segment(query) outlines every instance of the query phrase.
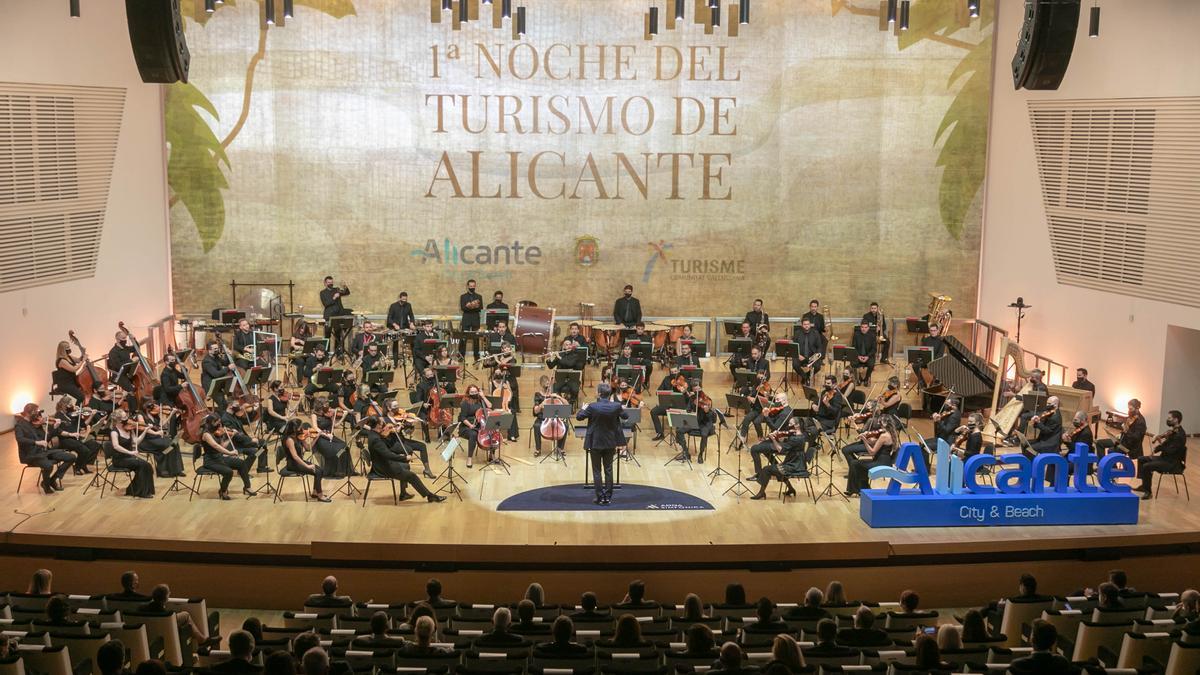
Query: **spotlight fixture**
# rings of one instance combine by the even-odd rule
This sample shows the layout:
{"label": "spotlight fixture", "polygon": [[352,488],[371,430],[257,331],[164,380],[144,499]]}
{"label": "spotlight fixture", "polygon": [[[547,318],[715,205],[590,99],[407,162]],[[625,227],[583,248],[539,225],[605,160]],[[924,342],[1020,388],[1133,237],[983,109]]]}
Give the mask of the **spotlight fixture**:
{"label": "spotlight fixture", "polygon": [[519,37],[524,37],[526,33],[526,8],[520,5],[517,9],[517,33]]}
{"label": "spotlight fixture", "polygon": [[512,0],[501,0],[501,14],[502,18],[511,19],[512,17],[512,6],[511,4]]}
{"label": "spotlight fixture", "polygon": [[289,19],[293,18],[294,12],[294,0],[283,0],[283,13],[284,17]]}
{"label": "spotlight fixture", "polygon": [[676,20],[682,21],[685,17],[685,0],[675,0],[675,16]]}
{"label": "spotlight fixture", "polygon": [[750,0],[739,0],[739,24],[744,25],[748,25],[750,21]]}
{"label": "spotlight fixture", "polygon": [[205,0],[205,12],[211,14],[215,12],[215,0]]}
{"label": "spotlight fixture", "polygon": [[77,18],[81,16],[80,7],[80,0],[69,0],[69,6],[70,16]]}
{"label": "spotlight fixture", "polygon": [[452,11],[452,0],[442,0],[442,11]]}
{"label": "spotlight fixture", "polygon": [[894,24],[897,18],[897,8],[898,0],[887,0],[887,21],[889,25]]}
{"label": "spotlight fixture", "polygon": [[658,7],[652,5],[649,9],[649,24],[648,31],[650,35],[659,35],[659,30],[658,22],[659,20],[659,12]]}
{"label": "spotlight fixture", "polygon": [[266,18],[266,24],[270,26],[275,25],[275,11],[274,13],[275,5],[274,0],[264,0],[264,7]]}
{"label": "spotlight fixture", "polygon": [[215,0],[215,4],[218,5],[222,5],[224,4],[224,0]]}
{"label": "spotlight fixture", "polygon": [[468,4],[466,0],[459,0],[459,19],[461,23],[466,23],[469,21],[468,8]]}
{"label": "spotlight fixture", "polygon": [[1089,37],[1095,38],[1099,36],[1100,17],[1100,6],[1095,5],[1090,9],[1089,32]]}
{"label": "spotlight fixture", "polygon": [[708,4],[707,2],[709,8],[715,8],[719,9],[720,1],[721,0],[708,0]]}
{"label": "spotlight fixture", "polygon": [[967,0],[967,5],[968,13],[971,18],[978,18],[980,15],[980,0]]}
{"label": "spotlight fixture", "polygon": [[493,5],[492,0],[481,0],[481,4],[484,5]]}
{"label": "spotlight fixture", "polygon": [[899,29],[906,32],[909,28],[910,8],[910,0],[901,0],[900,5],[900,10]]}

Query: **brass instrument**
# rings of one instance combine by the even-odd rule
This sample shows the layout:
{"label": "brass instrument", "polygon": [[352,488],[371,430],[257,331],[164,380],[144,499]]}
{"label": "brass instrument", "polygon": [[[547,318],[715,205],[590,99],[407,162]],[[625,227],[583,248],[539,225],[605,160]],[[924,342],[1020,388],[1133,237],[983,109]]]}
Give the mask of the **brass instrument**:
{"label": "brass instrument", "polygon": [[928,307],[929,325],[938,325],[943,335],[949,330],[952,313],[948,307],[949,303],[953,300],[951,296],[938,293],[930,293],[931,300]]}
{"label": "brass instrument", "polygon": [[834,333],[833,323],[830,308],[828,305],[823,305],[821,310],[825,319],[825,323],[829,331],[828,340],[831,342],[837,340],[838,338]]}

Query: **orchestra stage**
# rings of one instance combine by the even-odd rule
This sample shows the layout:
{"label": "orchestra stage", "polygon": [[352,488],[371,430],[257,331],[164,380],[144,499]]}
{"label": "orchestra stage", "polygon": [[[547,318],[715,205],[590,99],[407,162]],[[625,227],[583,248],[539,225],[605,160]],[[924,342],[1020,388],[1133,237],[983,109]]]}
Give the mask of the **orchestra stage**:
{"label": "orchestra stage", "polygon": [[[890,576],[928,564],[975,567],[1002,564],[1028,566],[1044,561],[1087,563],[1132,557],[1145,560],[1149,569],[1162,569],[1163,560],[1189,559],[1200,544],[1200,514],[1166,480],[1160,499],[1142,502],[1139,524],[1132,526],[870,529],[858,516],[858,499],[823,498],[815,505],[797,481],[800,497],[781,502],[773,481],[764,502],[724,493],[734,480],[725,476],[711,482],[707,475],[716,465],[716,438],[711,442],[706,464],[664,464],[675,454],[666,444],[655,445],[649,426],[639,434],[635,462],[621,463],[622,482],[676,489],[711,503],[713,510],[496,511],[498,503],[512,495],[548,485],[581,483],[584,470],[580,440],[568,441],[566,463],[533,457],[525,412],[520,442],[506,446],[512,475],[490,469],[466,469],[460,457],[455,464],[469,482],[463,487],[463,498],[432,505],[418,498],[394,506],[387,483],[374,484],[367,506],[338,494],[332,503],[303,502],[299,481],[289,481],[280,504],[265,496],[219,501],[214,478],[206,479],[194,501],[184,493],[162,494],[171,481],[158,478],[158,496],[149,500],[82,492],[88,477],[67,475],[67,491],[49,497],[39,493],[31,470],[19,494],[15,490],[21,468],[12,434],[0,436],[4,480],[0,483],[0,555],[95,561],[143,560],[167,565],[200,557],[228,564],[272,569],[327,567],[372,569],[405,568],[479,572],[517,569],[571,571],[655,570],[691,574],[734,569],[758,571],[853,569],[865,580],[885,569]],[[721,467],[736,472],[739,453],[728,451],[732,430],[721,432]],[[710,358],[706,370],[713,390],[724,391],[719,363]],[[524,399],[532,394],[540,371],[527,368],[521,384]],[[837,486],[844,486],[846,466],[839,456],[834,465]],[[743,476],[751,473],[749,454],[742,454]],[[929,430],[928,419],[913,422],[922,434]],[[440,473],[446,464],[435,456],[432,470]],[[819,493],[828,480],[813,480]]]}

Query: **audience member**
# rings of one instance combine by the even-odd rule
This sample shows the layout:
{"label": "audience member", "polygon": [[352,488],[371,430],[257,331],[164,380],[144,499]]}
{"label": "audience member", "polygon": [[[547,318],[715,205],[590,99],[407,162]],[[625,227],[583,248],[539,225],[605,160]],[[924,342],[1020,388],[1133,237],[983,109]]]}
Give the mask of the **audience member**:
{"label": "audience member", "polygon": [[158,659],[150,659],[140,663],[134,671],[134,675],[167,675],[167,669],[165,663]]}
{"label": "audience member", "polygon": [[1180,621],[1191,622],[1200,619],[1200,592],[1194,589],[1187,589],[1180,594],[1179,601],[1175,610],[1172,616],[1173,620]]}
{"label": "audience member", "polygon": [[[1050,596],[1044,596],[1037,593],[1038,584],[1036,578],[1031,574],[1025,573],[1020,576],[1018,584],[1018,594],[1010,599],[1022,602],[1048,602],[1054,599]],[[1002,618],[1002,601],[994,601],[982,610],[985,619],[997,626]]]}
{"label": "audience member", "polygon": [[311,649],[320,645],[320,636],[315,632],[310,630],[296,635],[292,640],[292,655],[296,663],[298,669],[302,670],[303,666],[302,661],[304,654]]}
{"label": "audience member", "polygon": [[837,631],[836,638],[838,643],[850,647],[875,647],[890,646],[893,642],[886,631],[873,627],[876,619],[874,612],[868,606],[861,606],[856,610],[853,620],[853,627]]}
{"label": "audience member", "polygon": [[983,642],[990,640],[991,636],[988,631],[984,619],[983,614],[978,610],[973,609],[967,611],[963,618],[961,638],[964,643]]}
{"label": "audience member", "polygon": [[524,599],[517,604],[517,617],[519,622],[511,629],[523,636],[532,635],[548,635],[552,632],[549,625],[543,622],[536,621],[536,609],[535,604],[532,600]]}
{"label": "audience member", "polygon": [[211,666],[209,670],[220,675],[257,675],[263,671],[263,667],[252,663],[256,641],[249,631],[237,630],[230,634],[228,641],[228,647],[230,654],[229,660]]}
{"label": "audience member", "polygon": [[711,665],[711,670],[727,673],[735,673],[744,671],[743,665],[744,653],[740,646],[730,640],[721,646],[718,659]]}
{"label": "audience member", "polygon": [[518,645],[526,642],[522,635],[515,634],[510,631],[512,617],[511,612],[507,607],[498,607],[493,614],[492,630],[483,634],[475,641],[475,645],[490,646]]}
{"label": "audience member", "polygon": [[790,673],[798,673],[805,668],[805,662],[798,644],[794,637],[788,634],[778,634],[774,639],[771,650],[772,659],[764,669],[769,671],[776,664],[783,665]]}
{"label": "audience member", "polygon": [[50,596],[52,591],[52,581],[53,575],[51,571],[45,568],[34,571],[27,589],[27,594],[33,595]]}
{"label": "audience member", "polygon": [[847,599],[842,582],[834,580],[829,582],[824,594],[825,598],[824,602],[826,606],[841,607],[853,604]]}
{"label": "audience member", "polygon": [[248,617],[242,624],[241,629],[249,633],[255,639],[256,643],[263,641],[262,623],[260,619],[256,617]]}
{"label": "audience member", "polygon": [[726,585],[723,602],[715,606],[715,608],[724,610],[731,609],[748,609],[752,607],[747,601],[747,597],[743,585],[739,583],[731,583]]}
{"label": "audience member", "polygon": [[532,602],[536,608],[542,608],[546,604],[544,587],[540,583],[534,582],[529,584],[524,595],[524,599]]}
{"label": "audience member", "polygon": [[1113,583],[1109,582],[1105,582],[1099,585],[1097,594],[1098,600],[1097,607],[1102,610],[1112,610],[1125,608],[1125,604],[1121,597],[1119,587]]}
{"label": "audience member", "polygon": [[603,619],[611,617],[611,613],[607,611],[600,611],[598,608],[598,598],[594,592],[589,591],[583,593],[580,600],[580,610],[575,612],[570,615],[573,620]]}
{"label": "audience member", "polygon": [[435,608],[426,601],[420,601],[414,605],[406,619],[396,628],[401,632],[407,632],[415,630],[416,622],[422,617],[428,617],[435,623],[435,632],[434,636],[435,642],[438,634],[438,619]]}
{"label": "audience member", "polygon": [[964,647],[962,636],[962,630],[960,626],[949,624],[944,624],[938,627],[936,639],[936,644],[939,650],[943,652],[948,650],[961,651]]}
{"label": "audience member", "polygon": [[303,655],[301,661],[301,670],[304,675],[328,675],[330,668],[330,663],[328,654],[322,647],[318,646],[308,649]]}
{"label": "audience member", "polygon": [[321,593],[310,595],[304,603],[305,607],[330,608],[344,608],[353,606],[353,602],[349,596],[345,596],[337,595],[338,587],[338,580],[332,575],[324,578]]}
{"label": "audience member", "polygon": [[429,616],[422,616],[416,619],[414,631],[415,642],[408,642],[396,653],[401,656],[410,657],[443,656],[452,653],[449,649],[432,644],[436,631],[436,622]]}
{"label": "audience member", "polygon": [[1053,652],[1058,638],[1054,624],[1038,619],[1033,624],[1030,639],[1030,644],[1034,651],[1028,656],[1012,660],[1007,671],[1013,675],[1073,675],[1080,672],[1067,658]]}
{"label": "audience member", "polygon": [[86,622],[80,621],[70,621],[68,618],[71,612],[71,608],[65,595],[57,594],[52,596],[46,604],[45,609],[45,613],[46,617],[44,621],[39,621],[37,625],[43,625],[59,627],[68,627],[77,628],[85,625]]}
{"label": "audience member", "polygon": [[119,601],[138,602],[146,602],[150,600],[150,597],[137,591],[140,582],[139,575],[133,571],[125,571],[120,578],[121,592],[106,595],[106,598]]}
{"label": "audience member", "polygon": [[755,609],[756,621],[752,623],[746,623],[745,631],[754,633],[783,632],[788,632],[791,628],[774,613],[774,604],[766,597],[762,597],[757,601]]}
{"label": "audience member", "polygon": [[682,612],[678,618],[682,621],[693,622],[706,620],[711,618],[704,613],[703,605],[699,596],[694,593],[689,593],[684,600]]}
{"label": "audience member", "polygon": [[831,618],[831,614],[821,606],[825,603],[825,596],[820,589],[811,586],[806,593],[803,604],[789,609],[784,615],[784,620],[801,621],[814,621],[825,618]]}
{"label": "audience member", "polygon": [[263,675],[296,675],[296,661],[290,653],[283,651],[276,651],[266,656],[264,662]]}
{"label": "audience member", "polygon": [[426,584],[427,599],[423,600],[435,609],[443,609],[456,607],[458,602],[442,597],[443,588],[441,582],[435,578],[430,578]]}
{"label": "audience member", "polygon": [[681,652],[675,652],[676,655],[691,658],[711,658],[716,659],[719,655],[716,645],[713,631],[706,624],[692,624],[684,633],[685,650]]}
{"label": "audience member", "polygon": [[552,628],[552,641],[535,645],[533,656],[541,658],[554,658],[571,657],[589,654],[590,650],[586,647],[572,640],[574,633],[574,626],[572,621],[569,617],[561,615],[555,618]]}
{"label": "audience member", "polygon": [[174,612],[166,606],[170,596],[170,588],[165,584],[158,584],[152,591],[149,601],[139,607],[137,611],[155,614],[174,613],[177,625],[185,636],[189,635],[197,647],[211,647],[219,644],[220,636],[214,636],[206,639],[205,634],[194,622],[190,614],[185,611]]}
{"label": "audience member", "polygon": [[913,614],[918,611],[920,599],[918,593],[910,589],[903,591],[900,597],[899,602],[901,609],[901,613],[906,614]]}
{"label": "audience member", "polygon": [[626,613],[619,616],[617,620],[613,637],[608,640],[597,640],[596,644],[607,647],[630,648],[641,648],[648,647],[652,644],[642,638],[640,623],[634,615]]}
{"label": "audience member", "polygon": [[635,580],[629,584],[628,591],[623,601],[613,607],[617,609],[648,609],[660,607],[659,603],[645,599],[645,586],[643,581],[639,580]]}
{"label": "audience member", "polygon": [[112,639],[98,646],[96,654],[96,665],[101,675],[122,675],[127,672],[125,668],[125,648],[120,639]]}
{"label": "audience member", "polygon": [[919,669],[940,670],[950,670],[953,666],[941,660],[940,650],[938,644],[938,639],[930,635],[922,634],[917,637],[914,646],[915,650],[914,663],[915,667]]}
{"label": "audience member", "polygon": [[805,651],[805,655],[827,657],[845,656],[855,652],[851,648],[838,644],[837,639],[838,631],[836,622],[831,619],[823,619],[818,622],[816,632],[817,640],[815,645]]}
{"label": "audience member", "polygon": [[404,647],[408,642],[402,638],[389,636],[388,631],[390,627],[390,617],[385,611],[376,611],[371,615],[370,622],[371,635],[367,636],[354,638],[353,642],[355,646],[368,647],[372,649],[398,649]]}

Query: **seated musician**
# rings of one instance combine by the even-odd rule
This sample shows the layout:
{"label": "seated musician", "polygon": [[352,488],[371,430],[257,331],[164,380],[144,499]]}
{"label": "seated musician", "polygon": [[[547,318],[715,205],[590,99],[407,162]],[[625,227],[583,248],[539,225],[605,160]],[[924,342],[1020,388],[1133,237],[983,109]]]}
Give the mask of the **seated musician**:
{"label": "seated musician", "polygon": [[281,380],[273,380],[267,385],[270,392],[264,411],[263,423],[268,430],[275,433],[281,433],[290,418],[290,403],[292,396],[291,392]]}
{"label": "seated musician", "polygon": [[254,336],[248,319],[243,318],[238,321],[237,327],[233,333],[232,352],[238,366],[244,369],[249,368],[253,365],[254,343]]}
{"label": "seated musician", "polygon": [[501,320],[496,322],[494,331],[489,332],[487,337],[488,343],[488,353],[496,353],[502,351],[504,343],[509,345],[515,350],[517,344],[515,336],[508,329],[508,322]]}
{"label": "seated musician", "polygon": [[808,385],[821,370],[825,347],[824,337],[813,325],[809,316],[805,315],[799,327],[794,329],[792,340],[797,344],[798,356],[792,360],[794,371],[799,374],[800,379],[803,384]]}
{"label": "seated musician", "polygon": [[[551,388],[551,378],[543,375],[539,379],[539,389],[533,395],[533,403],[534,425],[533,429],[535,446],[534,457],[541,455],[543,437],[541,431],[542,422],[546,420],[542,412],[545,404],[562,404],[566,399]],[[562,453],[565,447],[566,439],[565,432],[560,438],[554,441],[557,452]],[[564,339],[564,345],[569,343]]]}
{"label": "seated musician", "polygon": [[318,502],[328,503],[332,500],[323,493],[322,484],[324,473],[322,467],[305,459],[312,441],[316,438],[309,431],[310,427],[299,419],[290,419],[280,430],[281,436],[280,453],[284,457],[287,469],[292,473],[313,476],[313,483],[311,497]]}
{"label": "seated musician", "polygon": [[578,347],[587,347],[587,342],[581,334],[581,327],[579,323],[573,322],[569,325],[568,334],[564,339],[564,343],[568,341],[573,343]]}
{"label": "seated musician", "polygon": [[[669,393],[687,393],[689,388],[686,379],[681,375],[679,366],[673,365],[655,391]],[[659,401],[649,412],[655,433],[655,435],[651,440],[656,442],[664,439],[664,419],[670,406],[663,402],[664,398],[660,395]]]}
{"label": "seated musician", "polygon": [[[370,373],[380,371],[385,372],[390,370],[390,363],[378,343],[372,342],[365,347],[360,363],[364,383]],[[387,392],[388,387],[387,383],[380,381],[368,386],[374,394],[382,394]]]}
{"label": "seated musician", "polygon": [[766,373],[760,372],[757,377],[757,383],[748,383],[737,393],[745,398],[749,406],[740,424],[739,431],[739,442],[744,445],[750,426],[754,425],[757,438],[761,439],[763,436],[762,425],[766,418],[765,407],[770,400],[769,385]]}
{"label": "seated musician", "polygon": [[422,476],[433,480],[435,477],[430,468],[427,444],[412,438],[409,433],[414,427],[415,417],[403,411],[399,402],[392,398],[387,405],[387,414],[382,420],[391,425],[393,429],[392,434],[384,436],[393,449],[400,451],[407,455],[416,454],[420,459],[423,465]]}
{"label": "seated musician", "polygon": [[383,412],[381,408],[375,408],[378,404],[375,400],[375,395],[368,384],[359,384],[357,391],[357,395],[353,405],[353,418],[347,418],[351,420],[351,428],[358,429],[362,420],[371,415],[377,415]]}
{"label": "seated musician", "polygon": [[962,412],[960,408],[960,399],[956,396],[947,396],[942,410],[933,414],[931,418],[934,423],[935,438],[943,439],[948,443],[953,444],[956,434],[956,430],[961,426],[962,418]]}
{"label": "seated musician", "polygon": [[[1072,421],[1072,428],[1063,433],[1063,454],[1070,454],[1074,452],[1076,443],[1083,443],[1087,445],[1089,451],[1093,451],[1094,437],[1092,430],[1088,422],[1088,416],[1085,411],[1079,410],[1074,415]],[[1089,465],[1090,472],[1093,465]]]}
{"label": "seated musician", "polygon": [[145,434],[140,441],[138,451],[155,456],[156,475],[161,478],[181,477],[185,475],[181,451],[171,422],[163,408],[157,401],[147,400],[142,411],[133,417],[145,430]]}
{"label": "seated musician", "polygon": [[[1029,378],[1026,384],[1019,393],[1039,396],[1043,398],[1048,395],[1048,390],[1043,380],[1044,374],[1040,369],[1035,368],[1030,371]],[[1036,415],[1036,411],[1022,411],[1018,419],[1017,430],[1022,433],[1027,433],[1029,420]]]}
{"label": "seated musician", "polygon": [[[749,359],[748,352],[742,352],[734,351],[728,361],[731,375],[735,373],[737,369],[746,369],[746,363]],[[742,340],[749,340],[752,345],[754,341],[754,336],[752,326],[748,321],[744,321],[741,325],[739,334],[731,338],[731,343],[733,339]]]}
{"label": "seated musician", "polygon": [[478,434],[482,427],[482,423],[477,418],[479,411],[483,410],[485,415],[491,404],[483,395],[478,386],[472,384],[467,387],[465,395],[460,404],[458,420],[460,436],[466,438],[468,443],[466,466],[471,469],[478,441]]}
{"label": "seated musician", "polygon": [[796,496],[796,491],[788,478],[795,476],[808,477],[808,465],[816,449],[809,449],[809,439],[802,427],[802,418],[792,416],[785,429],[772,434],[769,439],[775,454],[782,454],[784,458],[782,464],[772,463],[760,469],[755,476],[760,486],[758,492],[750,498],[756,500],[765,499],[768,482],[772,476],[786,485],[785,496]]}
{"label": "seated musician", "polygon": [[445,380],[440,381],[448,393],[455,393],[458,373],[462,366],[461,361],[456,354],[451,352],[446,346],[442,346],[437,349],[430,362],[436,375],[440,371],[444,371],[448,368],[453,368],[454,377],[452,378],[447,375]]}
{"label": "seated musician", "polygon": [[568,377],[559,382],[554,382],[554,393],[564,396],[573,404],[577,403],[580,390],[582,372],[586,366],[586,355],[584,350],[580,349],[583,343],[582,338],[576,335],[576,340],[570,335],[561,342],[561,351],[554,357],[547,359],[546,364],[549,368],[581,372],[579,377]]}
{"label": "seated musician", "polygon": [[879,403],[878,414],[894,417],[898,417],[899,407],[903,400],[903,395],[900,388],[900,381],[898,376],[889,376],[885,391],[879,395],[878,400]]}
{"label": "seated musician", "polygon": [[873,424],[875,428],[861,435],[858,441],[843,448],[843,453],[848,463],[848,473],[845,496],[858,496],[862,490],[870,487],[869,470],[877,466],[891,466],[894,462],[897,435],[894,418],[887,416],[877,418]]}
{"label": "seated musician", "polygon": [[688,324],[682,327],[680,335],[676,342],[676,353],[681,352],[682,344],[692,344],[695,339],[691,325]]}
{"label": "seated musician", "polygon": [[864,317],[859,326],[859,330],[855,332],[852,339],[851,346],[857,354],[852,364],[855,376],[860,384],[869,384],[875,365],[875,358],[878,344],[877,335]]}
{"label": "seated musician", "polygon": [[228,487],[235,473],[241,478],[243,495],[254,496],[249,475],[250,464],[234,448],[228,431],[217,416],[211,414],[204,423],[201,444],[203,452],[203,467],[221,476],[218,494],[221,500],[229,500]]}
{"label": "seated musician", "polygon": [[323,458],[322,466],[326,476],[332,478],[345,478],[353,472],[351,456],[346,442],[335,434],[337,427],[344,419],[335,406],[332,406],[327,398],[317,398],[311,412],[310,425],[319,432],[312,450]]}
{"label": "seated musician", "polygon": [[967,423],[958,427],[954,431],[955,438],[949,442],[954,453],[961,459],[965,460],[980,453],[983,447],[982,431],[984,422],[981,413],[973,413],[968,416]]}
{"label": "seated musician", "polygon": [[770,377],[770,365],[764,354],[762,349],[758,344],[751,347],[748,357],[744,361],[741,367],[747,370]]}
{"label": "seated musician", "polygon": [[[1057,396],[1050,396],[1046,401],[1045,410],[1030,419],[1037,434],[1037,438],[1029,442],[1029,447],[1023,450],[1023,454],[1032,459],[1038,454],[1052,453],[1059,454],[1062,445],[1063,423]],[[1055,478],[1055,468],[1052,464],[1047,470],[1046,479],[1047,483],[1053,483]]]}
{"label": "seated musician", "polygon": [[110,375],[111,381],[128,392],[132,392],[134,388],[132,380],[133,372],[132,364],[136,358],[136,354],[133,345],[132,337],[125,331],[118,331],[114,336],[114,344],[107,354],[105,366]]}
{"label": "seated musician", "polygon": [[929,323],[929,335],[921,339],[921,346],[926,347],[932,350],[931,360],[938,359],[945,355],[946,348],[944,339],[941,333],[941,326],[936,323]]}
{"label": "seated musician", "polygon": [[330,398],[331,403],[336,409],[339,415],[353,428],[357,426],[358,420],[354,411],[354,405],[357,398],[358,388],[357,378],[353,370],[347,369],[342,372],[342,378],[337,387],[337,393]]}
{"label": "seated musician", "polygon": [[390,432],[390,426],[375,417],[369,417],[362,423],[366,430],[367,444],[373,472],[386,477],[400,480],[402,484],[402,494],[398,497],[403,500],[413,497],[407,491],[407,486],[412,485],[421,496],[434,503],[444,501],[445,497],[433,493],[425,486],[420,477],[411,470],[407,455],[390,445],[380,432]]}
{"label": "seated musician", "polygon": [[[225,355],[222,346],[214,339],[208,343],[206,353],[202,361],[201,387],[204,394],[208,395],[212,381],[221,378],[229,378],[231,374],[231,365]],[[215,406],[219,409],[223,409],[226,404],[226,399],[230,384],[228,380],[219,384],[211,393],[211,397]]]}
{"label": "seated musician", "polygon": [[69,342],[61,340],[58,344],[55,362],[55,369],[52,373],[52,381],[53,389],[58,393],[71,396],[80,402],[86,400],[86,395],[77,382],[77,378],[87,368],[87,363],[83,358],[77,359],[71,354],[72,350]]}
{"label": "seated musician", "polygon": [[814,413],[814,417],[824,433],[830,434],[834,432],[842,415],[842,410],[845,403],[839,393],[835,375],[829,374],[824,377],[823,389],[817,402],[812,403],[810,407]]}
{"label": "seated musician", "polygon": [[1179,410],[1169,410],[1166,421],[1167,431],[1155,437],[1152,441],[1152,454],[1147,457],[1139,457],[1136,461],[1138,469],[1137,474],[1141,484],[1134,490],[1142,493],[1142,499],[1148,499],[1152,497],[1151,487],[1154,473],[1177,473],[1184,470],[1187,453],[1187,433],[1181,426],[1182,414]]}
{"label": "seated musician", "polygon": [[239,453],[245,456],[246,461],[249,465],[257,457],[257,471],[264,474],[268,469],[268,458],[266,450],[266,441],[254,434],[252,416],[260,405],[254,397],[250,397],[244,401],[230,401],[225,411],[221,416],[221,422],[229,433],[232,443]]}
{"label": "seated musician", "polygon": [[1095,444],[1097,453],[1103,455],[1113,451],[1124,453],[1135,460],[1143,455],[1144,438],[1147,432],[1147,425],[1144,417],[1141,413],[1141,401],[1135,398],[1129,400],[1127,406],[1128,415],[1122,425],[1122,431],[1116,440],[1108,438],[1097,440]]}
{"label": "seated musician", "polygon": [[500,404],[497,409],[513,413],[511,423],[505,436],[508,441],[518,441],[519,431],[515,407],[519,405],[512,388],[511,380],[507,374],[507,369],[498,366],[493,372],[488,387],[489,395],[499,400]]}
{"label": "seated musician", "polygon": [[757,333],[760,325],[769,325],[770,320],[768,315],[763,309],[763,301],[760,299],[755,299],[752,305],[752,309],[746,313],[743,322],[750,325],[753,332]]}
{"label": "seated musician", "polygon": [[414,367],[417,372],[421,372],[429,365],[432,346],[438,339],[436,334],[433,329],[433,321],[426,319],[421,322],[420,326],[413,339],[413,357]]}
{"label": "seated musician", "polygon": [[621,356],[616,359],[615,364],[618,370],[622,366],[634,367],[634,372],[632,385],[635,392],[639,394],[643,391],[651,375],[652,369],[646,358],[633,356],[632,347],[628,342],[622,346]]}
{"label": "seated musician", "polygon": [[117,392],[121,393],[121,401],[124,401],[125,391],[114,384],[110,384],[106,386],[98,386],[95,390],[91,399],[88,404],[90,408],[98,412],[98,414],[106,419],[120,406],[116,398]]}
{"label": "seated musician", "polygon": [[[848,401],[850,394],[857,390],[857,385],[855,381],[855,377],[851,369],[847,368],[842,371],[841,381],[837,384],[841,397]],[[848,404],[842,413],[843,417],[851,415]]]}
{"label": "seated musician", "polygon": [[[793,410],[788,403],[786,392],[777,392],[774,396],[771,406],[765,410],[764,420],[767,424],[770,432],[781,430],[793,414]],[[758,443],[751,447],[750,452],[755,468],[755,475],[762,471],[762,456],[766,455],[770,464],[776,463],[774,442],[767,440]]]}
{"label": "seated musician", "polygon": [[[718,421],[717,413],[713,408],[712,401],[703,393],[698,379],[694,379],[687,382],[689,387],[687,412],[696,414],[698,427],[694,433],[699,435],[699,445],[696,458],[699,463],[705,463],[706,451],[709,437],[715,434],[716,425]],[[687,441],[687,434],[681,429],[676,431],[676,442],[682,450],[675,460],[691,462],[690,451]]]}
{"label": "seated musician", "polygon": [[101,416],[92,410],[86,413],[81,411],[75,398],[69,395],[63,395],[56,404],[55,417],[59,422],[51,432],[51,439],[57,439],[57,447],[75,456],[74,475],[91,473],[89,466],[95,461],[101,447],[100,443],[92,436],[93,428],[99,423]]}
{"label": "seated musician", "polygon": [[375,333],[375,324],[370,320],[365,320],[360,331],[352,338],[350,347],[352,355],[356,357],[362,354],[367,345],[377,341],[378,337]]}
{"label": "seated musician", "polygon": [[429,430],[428,425],[430,409],[432,405],[431,394],[443,386],[437,379],[436,372],[432,366],[427,366],[423,370],[415,388],[412,403],[420,403],[421,407],[418,416],[422,420],[423,436],[425,440],[429,442]]}
{"label": "seated musician", "polygon": [[700,367],[699,359],[693,353],[690,344],[685,343],[680,346],[680,353],[675,359],[676,366],[681,367]]}
{"label": "seated musician", "polygon": [[324,384],[318,385],[316,380],[321,369],[328,367],[326,351],[323,346],[316,346],[306,360],[302,374],[305,382],[304,395],[308,410],[312,408],[314,397],[317,392],[324,392],[332,396],[337,396],[339,381],[329,376]]}
{"label": "seated musician", "polygon": [[41,479],[39,485],[47,495],[63,490],[62,478],[77,460],[75,455],[63,449],[56,448],[51,445],[49,428],[51,424],[45,412],[35,403],[27,403],[21,412],[16,415],[14,423],[14,433],[20,462],[27,466],[37,467],[41,469]]}
{"label": "seated musician", "polygon": [[308,339],[314,336],[313,324],[302,318],[296,320],[293,328],[293,332],[289,342],[293,354],[298,351],[302,351],[305,346]]}
{"label": "seated musician", "polygon": [[168,405],[173,405],[186,384],[186,375],[174,351],[169,351],[164,358],[164,364],[159,376],[159,385],[155,390],[156,401]]}

